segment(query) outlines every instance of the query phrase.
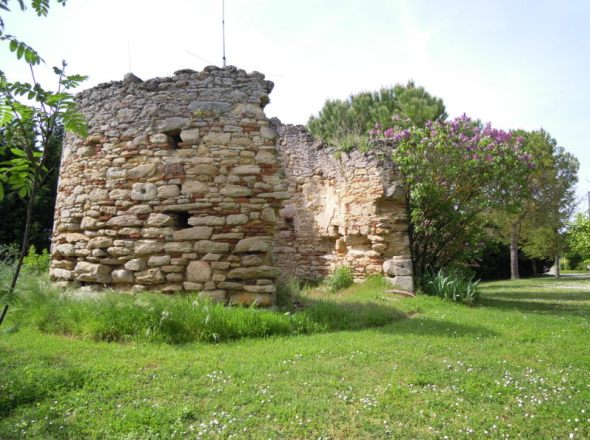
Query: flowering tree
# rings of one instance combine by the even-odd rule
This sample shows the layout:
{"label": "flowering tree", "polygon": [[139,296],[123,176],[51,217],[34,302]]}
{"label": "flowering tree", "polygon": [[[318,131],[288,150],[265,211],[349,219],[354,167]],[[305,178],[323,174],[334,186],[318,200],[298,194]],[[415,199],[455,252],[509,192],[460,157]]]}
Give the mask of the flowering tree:
{"label": "flowering tree", "polygon": [[534,166],[531,156],[522,149],[523,139],[510,133],[482,124],[464,115],[450,121],[427,121],[423,128],[414,126],[402,118],[394,118],[394,126],[385,130],[377,126],[370,134],[373,140],[391,143],[393,147],[393,156],[405,179],[410,219],[410,236],[416,276],[420,277],[428,269],[437,269],[451,265],[468,263],[478,257],[486,237],[486,215],[491,209],[501,206],[506,210],[516,209],[513,195],[518,193]]}

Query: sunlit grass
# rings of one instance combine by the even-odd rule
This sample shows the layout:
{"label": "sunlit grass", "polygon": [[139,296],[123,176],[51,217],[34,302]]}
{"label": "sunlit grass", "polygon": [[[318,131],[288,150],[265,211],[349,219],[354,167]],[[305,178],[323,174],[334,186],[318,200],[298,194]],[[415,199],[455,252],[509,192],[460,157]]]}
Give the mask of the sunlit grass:
{"label": "sunlit grass", "polygon": [[481,283],[482,305],[471,308],[430,297],[402,298],[389,295],[376,279],[333,294],[324,289],[303,290],[295,302],[296,308],[313,308],[315,304],[332,304],[334,308],[381,307],[408,316],[382,324],[321,333],[248,338],[220,344],[198,343],[175,345],[130,340],[123,344],[45,334],[27,323],[16,332],[0,336],[0,438],[67,439],[271,438],[276,439],[407,439],[513,439],[581,439],[590,438],[590,362],[589,333],[590,280],[565,278],[558,280],[543,278],[513,282]]}

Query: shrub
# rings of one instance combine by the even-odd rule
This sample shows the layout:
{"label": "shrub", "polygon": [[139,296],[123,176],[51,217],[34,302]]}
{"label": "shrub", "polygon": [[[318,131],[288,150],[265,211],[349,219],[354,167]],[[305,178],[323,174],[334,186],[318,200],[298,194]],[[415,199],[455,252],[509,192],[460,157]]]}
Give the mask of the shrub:
{"label": "shrub", "polygon": [[451,301],[464,303],[470,305],[475,304],[479,299],[479,289],[478,291],[479,280],[474,280],[475,274],[468,275],[458,270],[448,270],[440,269],[438,272],[428,271],[422,278],[420,285],[423,292],[428,295],[437,296]]}
{"label": "shrub", "polygon": [[343,266],[338,266],[331,275],[326,278],[326,285],[329,291],[334,293],[347,287],[351,286],[354,282],[353,274],[351,269],[347,267]]}
{"label": "shrub", "polygon": [[24,268],[29,271],[36,273],[43,273],[49,270],[50,261],[50,257],[49,253],[47,249],[43,249],[40,254],[37,253],[34,245],[29,246],[28,254],[24,257],[23,264]]}
{"label": "shrub", "polygon": [[9,264],[14,263],[18,257],[19,249],[17,243],[11,243],[9,244],[0,244],[0,263],[4,263]]}

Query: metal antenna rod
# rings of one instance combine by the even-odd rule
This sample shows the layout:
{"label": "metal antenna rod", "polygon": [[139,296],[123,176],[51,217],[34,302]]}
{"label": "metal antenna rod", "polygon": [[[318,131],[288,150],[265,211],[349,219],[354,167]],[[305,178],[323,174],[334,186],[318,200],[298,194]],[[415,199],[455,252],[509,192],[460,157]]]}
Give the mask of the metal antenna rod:
{"label": "metal antenna rod", "polygon": [[223,54],[223,59],[222,57],[223,63],[223,67],[226,67],[225,43],[225,10],[224,5],[225,1],[223,0],[222,1],[222,34]]}

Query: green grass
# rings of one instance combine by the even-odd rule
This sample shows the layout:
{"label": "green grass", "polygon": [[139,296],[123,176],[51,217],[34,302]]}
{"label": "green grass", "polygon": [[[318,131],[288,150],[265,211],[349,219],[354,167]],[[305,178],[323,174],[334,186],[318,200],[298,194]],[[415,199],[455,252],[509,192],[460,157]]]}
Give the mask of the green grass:
{"label": "green grass", "polygon": [[[348,311],[349,330],[326,329],[321,333],[241,339],[219,344],[199,343],[177,345],[129,340],[125,343],[110,343],[84,338],[43,333],[25,321],[19,331],[0,334],[0,438],[77,439],[237,438],[252,439],[295,439],[406,438],[411,439],[472,438],[581,439],[590,437],[590,349],[589,345],[590,279],[565,277],[560,280],[542,278],[512,282],[481,283],[481,306],[468,307],[425,296],[409,299],[387,296],[377,279],[334,294],[319,290],[304,291],[299,301],[319,315],[341,323],[337,311]],[[389,321],[375,326],[366,318],[385,312]],[[7,329],[15,323],[16,314],[10,314]]]}

